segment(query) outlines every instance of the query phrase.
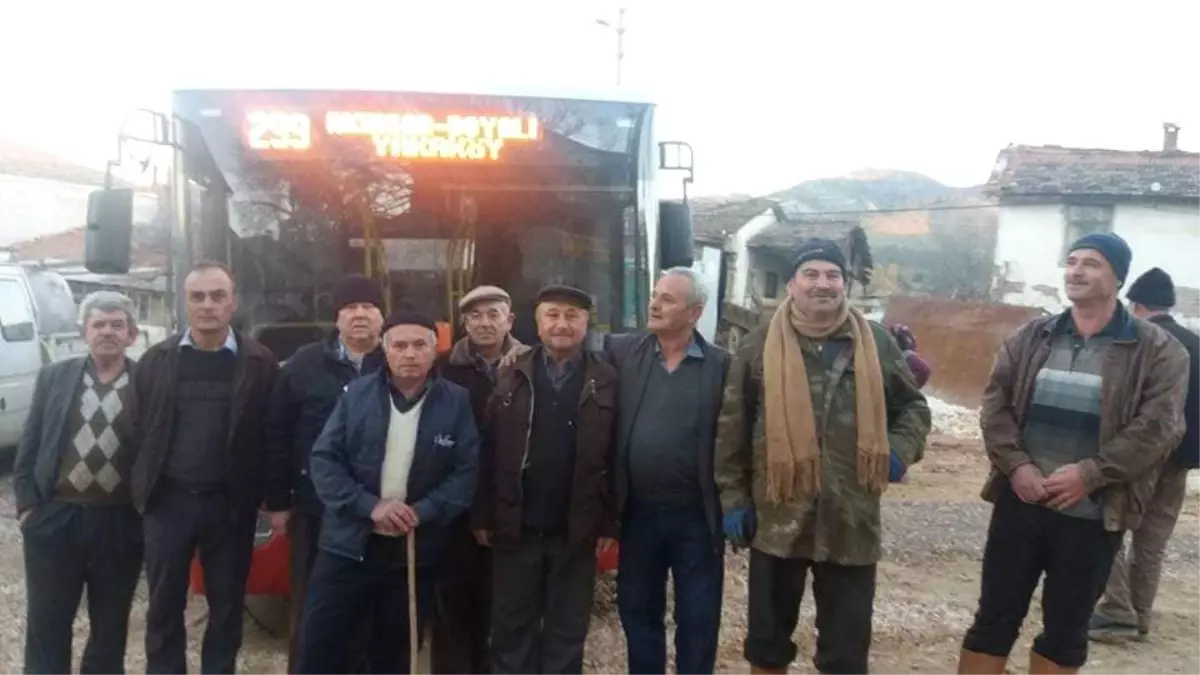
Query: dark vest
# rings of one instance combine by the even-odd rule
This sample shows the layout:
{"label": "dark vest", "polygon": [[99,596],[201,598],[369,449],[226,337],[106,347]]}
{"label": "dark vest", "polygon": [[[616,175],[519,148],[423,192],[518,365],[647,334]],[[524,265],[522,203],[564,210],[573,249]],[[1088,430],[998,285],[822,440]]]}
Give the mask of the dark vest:
{"label": "dark vest", "polygon": [[525,527],[544,534],[560,534],[566,531],[568,521],[576,451],[578,411],[583,379],[582,374],[577,368],[557,392],[553,387],[542,358],[534,358],[534,413],[530,431],[523,483],[523,523]]}

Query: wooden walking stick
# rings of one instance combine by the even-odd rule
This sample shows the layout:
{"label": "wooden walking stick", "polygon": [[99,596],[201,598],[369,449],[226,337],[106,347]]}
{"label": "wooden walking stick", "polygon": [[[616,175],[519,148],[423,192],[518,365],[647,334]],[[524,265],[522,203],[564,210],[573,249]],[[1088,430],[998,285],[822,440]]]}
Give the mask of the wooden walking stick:
{"label": "wooden walking stick", "polygon": [[415,527],[406,534],[407,563],[409,630],[410,654],[410,673],[416,675],[418,667],[418,649],[419,635],[417,605],[416,568]]}

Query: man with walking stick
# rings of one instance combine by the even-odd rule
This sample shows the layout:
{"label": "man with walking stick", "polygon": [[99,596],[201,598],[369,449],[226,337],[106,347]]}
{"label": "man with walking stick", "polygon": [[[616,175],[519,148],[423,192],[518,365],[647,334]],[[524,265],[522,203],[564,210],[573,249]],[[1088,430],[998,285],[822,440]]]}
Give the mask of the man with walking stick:
{"label": "man with walking stick", "polygon": [[470,505],[475,490],[478,436],[466,389],[430,374],[436,351],[436,327],[431,319],[407,308],[389,317],[382,336],[388,366],[376,376],[363,377],[350,384],[312,450],[311,471],[314,486],[325,507],[318,554],[309,583],[301,626],[300,673],[339,673],[348,671],[346,646],[366,616],[372,621],[368,660],[371,672],[408,673],[418,646],[412,636],[422,634],[433,604],[436,565],[443,554],[449,524]]}

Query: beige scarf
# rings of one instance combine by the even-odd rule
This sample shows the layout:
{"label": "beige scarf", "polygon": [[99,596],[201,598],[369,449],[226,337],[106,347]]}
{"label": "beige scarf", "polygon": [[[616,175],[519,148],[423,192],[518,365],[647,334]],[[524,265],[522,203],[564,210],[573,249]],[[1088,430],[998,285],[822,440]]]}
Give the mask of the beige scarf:
{"label": "beige scarf", "polygon": [[818,340],[828,337],[849,321],[853,340],[853,359],[856,390],[857,474],[860,485],[880,494],[887,485],[889,449],[886,405],[882,373],[872,329],[861,313],[844,302],[840,312],[829,321],[819,322],[804,314],[789,297],[774,314],[767,333],[764,355],[765,422],[767,449],[767,499],[773,503],[785,503],[798,497],[815,495],[819,492],[820,448],[800,336]]}

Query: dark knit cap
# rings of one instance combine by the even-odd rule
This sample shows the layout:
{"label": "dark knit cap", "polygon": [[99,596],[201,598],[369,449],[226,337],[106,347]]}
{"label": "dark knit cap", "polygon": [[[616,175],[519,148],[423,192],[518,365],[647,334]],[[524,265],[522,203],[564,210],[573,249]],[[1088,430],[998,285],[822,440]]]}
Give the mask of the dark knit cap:
{"label": "dark knit cap", "polygon": [[435,321],[427,315],[412,308],[412,306],[405,303],[389,315],[385,323],[384,328],[385,333],[393,327],[401,325],[412,325],[424,327],[432,331],[437,332],[437,327]]}
{"label": "dark knit cap", "polygon": [[1068,253],[1083,249],[1089,249],[1097,251],[1108,260],[1120,285],[1123,285],[1128,274],[1132,258],[1131,250],[1123,238],[1113,233],[1093,233],[1082,236],[1073,243],[1069,249]]}
{"label": "dark knit cap", "polygon": [[573,287],[562,285],[551,285],[543,288],[539,291],[535,299],[535,306],[547,301],[554,302],[563,302],[587,311],[591,310],[593,305],[591,296],[582,290]]}
{"label": "dark knit cap", "polygon": [[1176,303],[1176,296],[1173,281],[1169,274],[1160,268],[1156,267],[1144,273],[1133,282],[1126,294],[1127,300],[1152,309],[1172,309]]}
{"label": "dark knit cap", "polygon": [[817,238],[811,238],[801,244],[797,253],[792,269],[793,277],[798,269],[805,263],[818,260],[829,262],[838,266],[845,276],[848,265],[845,255],[840,246],[832,240]]}
{"label": "dark knit cap", "polygon": [[368,303],[382,310],[384,304],[382,291],[376,282],[362,275],[352,274],[343,277],[335,286],[333,292],[333,307],[335,314],[346,306],[359,303]]}

